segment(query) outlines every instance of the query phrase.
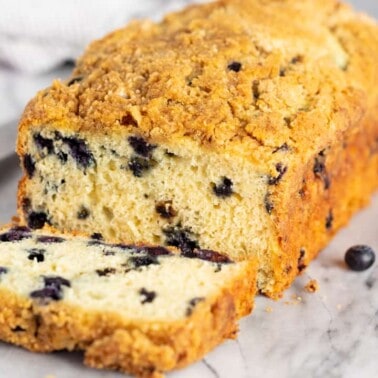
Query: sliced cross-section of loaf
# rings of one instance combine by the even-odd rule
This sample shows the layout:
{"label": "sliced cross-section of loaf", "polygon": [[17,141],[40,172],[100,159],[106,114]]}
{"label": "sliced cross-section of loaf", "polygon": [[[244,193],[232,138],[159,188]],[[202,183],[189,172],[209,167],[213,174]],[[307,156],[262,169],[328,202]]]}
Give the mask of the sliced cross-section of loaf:
{"label": "sliced cross-section of loaf", "polygon": [[116,369],[145,377],[182,367],[201,358],[207,352],[226,339],[235,337],[237,330],[237,319],[251,311],[256,288],[255,281],[256,268],[253,262],[234,263],[227,257],[211,251],[199,250],[190,254],[178,254],[174,250],[156,246],[111,245],[100,240],[58,234],[49,230],[33,231],[24,227],[13,226],[0,231],[0,339],[39,352],[47,352],[59,350],[83,350],[85,354],[85,363],[92,367]]}
{"label": "sliced cross-section of loaf", "polygon": [[27,108],[21,121],[18,148],[26,173],[20,187],[19,198],[20,215],[31,228],[38,228],[47,223],[63,230],[76,229],[89,233],[101,232],[106,239],[139,241],[175,246],[189,251],[199,248],[216,250],[238,260],[255,256],[259,258],[258,285],[261,291],[276,298],[358,208],[366,204],[378,184],[378,29],[374,21],[353,11],[336,0],[290,0],[284,1],[226,0],[193,7],[169,16],[161,23],[136,22],[92,44],[78,63],[71,80],[54,84],[37,95]]}

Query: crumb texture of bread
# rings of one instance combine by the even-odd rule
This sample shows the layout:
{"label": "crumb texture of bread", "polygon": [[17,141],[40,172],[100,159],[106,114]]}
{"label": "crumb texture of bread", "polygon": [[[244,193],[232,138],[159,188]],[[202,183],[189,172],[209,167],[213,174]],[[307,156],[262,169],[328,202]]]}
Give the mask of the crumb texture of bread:
{"label": "crumb texture of bread", "polygon": [[154,377],[165,372],[185,366],[199,359],[227,338],[234,338],[238,329],[237,321],[252,310],[257,281],[249,278],[256,275],[256,262],[233,262],[227,257],[211,251],[199,251],[189,256],[172,249],[159,246],[108,244],[100,240],[61,234],[48,228],[37,231],[18,226],[10,226],[0,231],[0,339],[37,352],[48,352],[62,350],[84,350],[85,363],[92,367],[118,370],[134,374],[139,377]]}
{"label": "crumb texture of bread", "polygon": [[29,103],[20,122],[18,150],[25,173],[19,189],[19,214],[25,224],[35,230],[48,224],[65,231],[79,230],[88,234],[101,233],[107,240],[136,242],[140,239],[152,244],[171,245],[189,253],[198,249],[208,249],[228,254],[234,261],[257,257],[259,261],[258,286],[262,293],[277,298],[359,208],[367,204],[378,183],[378,27],[374,21],[335,0],[289,0],[285,1],[247,0],[225,0],[197,6],[169,15],[160,23],[137,21],[91,44],[78,62],[71,79],[66,82],[56,81]]}

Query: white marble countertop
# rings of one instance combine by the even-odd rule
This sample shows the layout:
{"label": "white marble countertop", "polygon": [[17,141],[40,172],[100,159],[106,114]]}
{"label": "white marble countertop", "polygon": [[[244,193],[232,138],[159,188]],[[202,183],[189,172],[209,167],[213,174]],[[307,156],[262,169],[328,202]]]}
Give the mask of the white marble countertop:
{"label": "white marble countertop", "polygon": [[[242,320],[239,340],[227,342],[208,355],[204,360],[186,369],[168,375],[173,378],[190,378],[194,377],[209,378],[305,378],[309,377],[330,378],[378,378],[378,264],[366,272],[358,273],[348,271],[343,262],[345,250],[352,245],[361,243],[371,245],[378,253],[378,196],[375,196],[371,205],[356,215],[347,228],[343,229],[320,256],[286,293],[282,300],[275,302],[262,297],[257,298],[254,314]],[[81,366],[81,354],[55,353],[49,356],[33,354],[0,342],[0,378],[45,378],[50,375],[56,378],[114,378],[124,376],[118,373],[94,371]],[[0,126],[19,117],[28,99],[39,89],[48,85],[54,77],[64,78],[68,73],[68,67],[38,76],[20,74],[0,65]],[[0,223],[7,222],[15,212],[17,181],[20,175],[17,160],[14,155],[0,161]],[[351,1],[361,9],[367,9],[378,17],[378,2],[374,0]],[[312,278],[316,279],[321,289],[312,295],[304,290],[304,286]]]}

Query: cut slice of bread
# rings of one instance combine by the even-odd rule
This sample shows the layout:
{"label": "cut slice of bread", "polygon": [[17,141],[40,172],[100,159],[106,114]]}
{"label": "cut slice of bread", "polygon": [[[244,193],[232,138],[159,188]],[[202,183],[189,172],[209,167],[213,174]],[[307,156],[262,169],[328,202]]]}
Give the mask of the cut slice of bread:
{"label": "cut slice of bread", "polygon": [[31,232],[27,227],[10,226],[0,231],[0,339],[40,353],[61,350],[83,350],[85,354],[85,363],[93,367],[114,369],[135,374],[141,377],[151,377],[163,372],[182,367],[201,358],[204,354],[226,339],[235,337],[237,330],[237,319],[251,311],[256,287],[255,281],[256,267],[253,262],[234,263],[227,257],[212,251],[200,250],[190,254],[178,253],[173,249],[157,246],[114,245],[95,239],[59,234],[50,229]]}

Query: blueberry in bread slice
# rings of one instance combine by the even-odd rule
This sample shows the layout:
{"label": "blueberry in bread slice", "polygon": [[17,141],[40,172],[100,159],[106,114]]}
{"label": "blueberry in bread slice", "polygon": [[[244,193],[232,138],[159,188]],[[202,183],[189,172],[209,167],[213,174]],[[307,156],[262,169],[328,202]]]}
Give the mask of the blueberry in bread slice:
{"label": "blueberry in bread slice", "polygon": [[195,249],[209,249],[228,254],[234,260],[259,257],[258,284],[260,291],[276,298],[309,263],[356,211],[366,204],[378,186],[378,29],[375,22],[335,0],[291,0],[285,1],[225,0],[192,7],[170,15],[160,23],[138,21],[93,43],[79,60],[71,79],[66,82],[55,81],[51,87],[37,94],[27,107],[20,123],[18,149],[25,171],[19,193],[19,212],[24,222],[34,229],[50,224],[61,230],[80,230],[90,234],[100,231],[106,239],[138,241],[175,246],[188,253]]}
{"label": "blueberry in bread slice", "polygon": [[234,263],[227,257],[212,251],[198,250],[189,255],[159,246],[143,246],[104,243],[97,234],[91,239],[78,236],[60,234],[50,229],[34,231],[26,227],[9,226],[0,230],[0,339],[37,352],[47,352],[61,350],[84,350],[86,365],[97,368],[115,369],[144,377],[151,377],[186,365],[201,358],[207,352],[226,339],[235,337],[237,330],[237,320],[251,311],[256,287],[255,282],[256,266],[251,262]]}

